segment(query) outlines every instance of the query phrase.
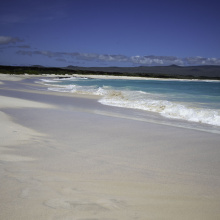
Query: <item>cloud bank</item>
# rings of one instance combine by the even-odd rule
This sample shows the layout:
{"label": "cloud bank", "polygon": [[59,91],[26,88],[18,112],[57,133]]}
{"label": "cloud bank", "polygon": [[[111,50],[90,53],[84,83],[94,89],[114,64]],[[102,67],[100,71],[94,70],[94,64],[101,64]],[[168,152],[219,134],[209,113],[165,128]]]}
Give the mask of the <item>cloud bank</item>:
{"label": "cloud bank", "polygon": [[126,63],[132,65],[144,65],[148,66],[159,65],[178,65],[182,66],[193,65],[220,65],[220,58],[207,58],[196,56],[198,57],[192,57],[180,58],[173,56],[157,56],[153,55],[147,56],[136,56],[114,55],[105,54],[89,53],[84,53],[72,52],[74,53],[67,52],[63,52],[41,51],[42,50],[28,51],[20,50],[16,52],[19,55],[26,55],[30,56],[37,55],[45,56],[49,58],[54,58],[58,61],[65,62],[84,61],[101,63],[105,62],[109,62]]}
{"label": "cloud bank", "polygon": [[206,58],[198,56],[196,57],[189,57],[185,58],[186,61],[188,65],[196,65],[194,64],[199,65],[220,65],[220,58]]}
{"label": "cloud bank", "polygon": [[0,36],[0,45],[7,45],[12,43],[23,42],[23,40],[20,40],[22,39],[16,37],[15,39],[15,37],[5,36]]}

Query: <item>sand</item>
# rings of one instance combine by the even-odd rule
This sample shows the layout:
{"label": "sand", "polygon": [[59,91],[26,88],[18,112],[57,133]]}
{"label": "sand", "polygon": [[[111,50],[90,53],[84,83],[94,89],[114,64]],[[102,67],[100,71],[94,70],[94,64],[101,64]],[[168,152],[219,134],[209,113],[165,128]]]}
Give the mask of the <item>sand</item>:
{"label": "sand", "polygon": [[13,219],[89,220],[169,219],[220,219],[220,161],[219,134],[200,131],[147,122],[131,117],[136,111],[115,108],[101,105],[95,98],[54,93],[45,90],[24,80],[25,77],[13,77],[4,75],[4,79],[0,77],[1,82],[0,89],[0,141],[0,219]]}

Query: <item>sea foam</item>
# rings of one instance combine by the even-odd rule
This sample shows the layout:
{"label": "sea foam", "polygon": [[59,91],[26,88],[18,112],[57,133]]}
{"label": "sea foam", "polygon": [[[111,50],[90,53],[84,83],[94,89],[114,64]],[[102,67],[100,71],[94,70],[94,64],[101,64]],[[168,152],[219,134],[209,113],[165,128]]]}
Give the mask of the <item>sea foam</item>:
{"label": "sea foam", "polygon": [[170,101],[164,100],[162,95],[156,95],[151,93],[147,93],[142,91],[120,90],[116,90],[109,86],[98,87],[94,86],[82,86],[76,85],[70,84],[72,85],[58,85],[48,88],[49,90],[61,92],[69,92],[79,94],[85,94],[98,95],[103,97],[99,101],[101,104],[118,107],[137,109],[157,113],[165,117],[170,118],[185,120],[193,122],[203,123],[211,125],[220,126],[220,111],[215,109],[211,109],[195,107],[191,106],[186,103],[181,103]]}
{"label": "sea foam", "polygon": [[173,102],[165,100],[155,99],[151,99],[149,94],[145,94],[145,99],[139,95],[139,100],[137,95],[129,96],[130,92],[129,93],[123,92],[110,92],[99,100],[99,102],[105,105],[115,106],[120,107],[138,109],[158,113],[165,117],[178,119],[208,124],[211,125],[220,126],[220,111],[218,110],[199,108],[185,105],[187,104]]}
{"label": "sea foam", "polygon": [[[119,107],[137,109],[157,113],[167,118],[179,119],[194,122],[202,123],[211,125],[220,126],[220,110],[203,107],[188,102],[172,100],[167,99],[167,96],[162,94],[145,92],[146,91],[140,91],[123,88],[116,89],[115,87],[109,86],[97,86],[96,84],[92,85],[80,85],[74,82],[87,79],[73,77],[70,79],[44,79],[43,83],[49,86],[48,90],[60,92],[67,92],[79,94],[97,95],[101,96],[99,102],[104,105],[114,106]],[[72,81],[67,85],[60,84],[59,81],[67,81]]]}

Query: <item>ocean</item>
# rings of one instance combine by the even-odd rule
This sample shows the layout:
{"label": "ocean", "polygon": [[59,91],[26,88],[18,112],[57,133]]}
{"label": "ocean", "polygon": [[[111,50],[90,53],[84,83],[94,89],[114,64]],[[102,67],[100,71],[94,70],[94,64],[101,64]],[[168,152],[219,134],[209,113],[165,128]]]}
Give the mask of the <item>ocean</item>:
{"label": "ocean", "polygon": [[192,123],[191,126],[214,130],[220,130],[220,81],[208,80],[195,80],[155,79],[103,79],[93,78],[72,77],[68,78],[41,79],[41,81],[46,85],[50,91],[75,93],[79,94],[98,95],[100,96],[99,102],[104,105],[120,107],[132,109],[136,109],[150,113],[154,113],[154,117],[157,115],[164,118],[175,119],[175,123],[183,124]]}

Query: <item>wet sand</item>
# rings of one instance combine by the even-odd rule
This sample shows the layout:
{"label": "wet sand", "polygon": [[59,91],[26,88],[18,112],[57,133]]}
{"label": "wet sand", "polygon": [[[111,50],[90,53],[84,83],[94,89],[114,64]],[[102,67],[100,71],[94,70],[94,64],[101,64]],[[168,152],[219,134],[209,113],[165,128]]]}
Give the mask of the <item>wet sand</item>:
{"label": "wet sand", "polygon": [[97,102],[96,97],[80,96],[75,96],[71,94],[61,94],[44,91],[43,87],[33,85],[28,81],[24,81],[5,75],[0,86],[0,135],[1,140],[0,147],[0,219],[18,219],[87,220],[172,219],[220,219],[220,159],[219,134],[212,133],[141,121],[131,117],[135,111],[104,106]]}

